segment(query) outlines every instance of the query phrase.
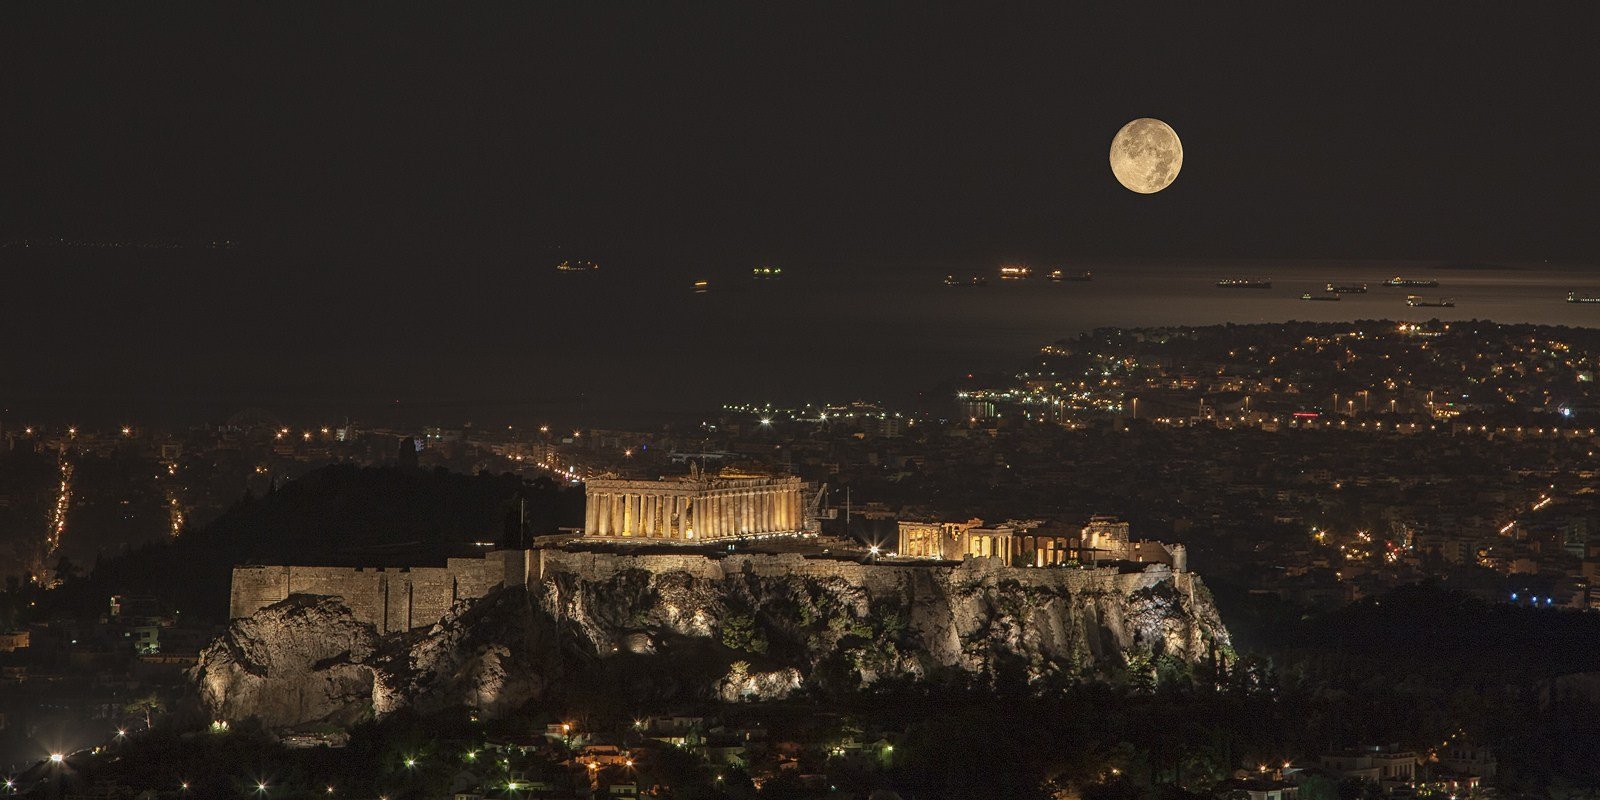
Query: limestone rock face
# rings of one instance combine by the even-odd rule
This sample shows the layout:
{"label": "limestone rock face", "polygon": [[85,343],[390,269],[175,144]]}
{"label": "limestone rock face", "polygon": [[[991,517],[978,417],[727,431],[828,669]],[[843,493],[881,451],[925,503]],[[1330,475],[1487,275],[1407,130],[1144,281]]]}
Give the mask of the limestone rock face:
{"label": "limestone rock face", "polygon": [[1033,684],[1101,679],[1128,666],[1165,658],[1192,665],[1231,653],[1230,639],[1200,578],[1156,565],[1140,571],[1007,568],[981,558],[956,566],[803,564],[784,570],[751,559],[742,570],[732,556],[720,574],[646,569],[647,557],[599,557],[548,575],[534,596],[549,614],[577,628],[600,654],[639,650],[635,630],[644,629],[683,641],[708,640],[749,661],[748,673],[731,682],[719,673],[715,695],[766,698],[787,692],[784,669],[797,669],[803,685],[856,690],[886,679],[1018,680]]}
{"label": "limestone rock face", "polygon": [[371,626],[357,621],[337,598],[295,595],[249,618],[236,621],[225,634],[201,652],[194,672],[203,702],[218,719],[235,720],[255,716],[271,727],[328,723],[341,726],[359,720],[373,695],[374,672],[368,663],[377,651],[379,639]]}
{"label": "limestone rock face", "polygon": [[1139,571],[1007,568],[980,558],[958,565],[867,565],[779,556],[703,557],[565,553],[548,559],[529,583],[460,604],[430,628],[380,637],[334,599],[295,596],[239,621],[203,654],[193,674],[205,702],[219,719],[259,716],[271,727],[292,728],[323,722],[341,724],[407,707],[427,711],[466,705],[489,717],[508,714],[531,702],[611,695],[635,708],[678,699],[767,700],[802,691],[853,691],[887,681],[931,681],[969,685],[1029,685],[1041,690],[1057,685],[1154,673],[1156,664],[1195,665],[1229,657],[1229,637],[1200,578],[1158,566]]}
{"label": "limestone rock face", "polygon": [[505,715],[541,695],[545,687],[544,675],[550,668],[545,659],[554,625],[529,602],[528,594],[520,589],[499,591],[474,603],[463,603],[421,635],[395,637],[377,664],[378,685],[372,709],[378,716],[408,705],[424,712],[455,706],[469,706],[491,717]]}

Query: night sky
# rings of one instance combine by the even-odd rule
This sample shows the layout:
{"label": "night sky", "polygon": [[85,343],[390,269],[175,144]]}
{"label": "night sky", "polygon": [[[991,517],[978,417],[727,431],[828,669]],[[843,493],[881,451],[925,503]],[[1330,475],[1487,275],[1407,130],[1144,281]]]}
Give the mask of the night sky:
{"label": "night sky", "polygon": [[[891,271],[925,258],[992,264],[996,258],[1352,258],[1590,263],[1600,241],[1593,137],[1600,128],[1594,10],[1522,4],[1406,4],[1406,9],[1192,3],[1114,11],[1062,7],[1046,16],[982,7],[937,12],[923,5],[623,4],[369,5],[332,12],[323,5],[74,7],[37,2],[0,7],[0,239],[235,239],[238,251],[214,263],[88,260],[63,270],[5,261],[7,346],[28,342],[22,373],[39,397],[100,391],[102,382],[57,367],[131,330],[129,380],[165,341],[191,377],[232,358],[227,320],[258,320],[284,348],[317,349],[308,329],[334,341],[400,319],[448,321],[458,330],[522,311],[504,298],[526,274],[570,255],[596,257],[621,274],[688,280],[705,266],[811,259],[821,271],[869,259]],[[1170,190],[1142,197],[1119,188],[1107,168],[1107,144],[1122,123],[1144,115],[1167,120],[1184,140],[1184,170]],[[56,335],[65,307],[82,334]],[[458,355],[482,344],[465,336],[448,348]],[[250,358],[268,344],[239,342]],[[181,342],[221,337],[202,349]]]}

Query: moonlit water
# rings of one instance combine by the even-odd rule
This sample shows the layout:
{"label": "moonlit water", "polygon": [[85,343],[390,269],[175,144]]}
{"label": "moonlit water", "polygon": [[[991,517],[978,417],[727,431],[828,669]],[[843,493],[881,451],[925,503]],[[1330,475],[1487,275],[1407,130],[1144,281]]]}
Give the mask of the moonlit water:
{"label": "moonlit water", "polygon": [[[648,291],[625,293],[603,278],[585,286],[553,281],[552,292],[576,301],[559,312],[574,332],[562,338],[564,353],[555,357],[564,378],[587,395],[587,410],[598,418],[697,415],[726,402],[797,403],[862,399],[908,404],[936,384],[972,372],[1011,372],[1021,368],[1042,345],[1098,327],[1373,319],[1470,319],[1600,326],[1600,306],[1565,303],[1567,291],[1600,293],[1600,280],[1574,269],[1434,269],[1385,265],[1255,265],[1070,265],[1068,269],[1093,269],[1094,281],[1053,283],[1039,276],[1024,282],[991,281],[981,288],[944,286],[945,268],[829,270],[825,276],[791,264],[783,282],[760,284],[738,279],[702,296],[689,292],[687,282],[651,281]],[[1329,282],[1369,284],[1368,294],[1345,295],[1339,302],[1303,302],[1302,292],[1321,293]],[[604,300],[618,302],[619,315],[597,323],[606,329],[586,336],[585,310]],[[1271,290],[1215,288],[1215,281],[1230,277],[1272,279]],[[1387,288],[1380,283],[1394,276],[1439,279],[1439,288]],[[1408,294],[1456,300],[1455,308],[1412,308],[1404,301]]]}
{"label": "moonlit water", "polygon": [[[592,274],[559,274],[545,267],[489,277],[464,264],[440,270],[436,287],[260,281],[243,297],[233,284],[218,280],[213,295],[177,307],[165,285],[136,275],[105,286],[71,285],[68,271],[51,272],[27,288],[38,298],[73,298],[70,303],[15,306],[7,322],[13,345],[46,331],[71,357],[47,358],[20,344],[0,421],[66,420],[223,419],[240,408],[263,407],[295,423],[337,422],[346,418],[374,423],[616,425],[695,420],[727,402],[804,403],[863,399],[910,405],[939,384],[971,372],[1010,373],[1024,367],[1041,345],[1097,327],[1372,319],[1472,319],[1600,327],[1600,306],[1564,303],[1568,291],[1600,295],[1600,274],[1591,268],[1447,269],[1368,262],[1303,264],[1229,263],[1064,264],[1067,271],[1093,270],[1094,281],[1052,283],[1041,276],[1053,265],[1035,264],[1035,279],[1016,283],[999,281],[991,265],[784,262],[784,280],[755,284],[745,270],[688,265],[608,269]],[[1370,292],[1333,302],[1302,302],[1302,292],[1321,293],[1326,283],[1367,283]],[[946,273],[990,275],[986,288],[945,287]],[[1394,276],[1440,280],[1439,288],[1386,288],[1380,282]],[[1271,290],[1215,288],[1222,278],[1270,279]],[[1455,299],[1455,308],[1409,308],[1405,295]],[[695,295],[690,281],[712,279],[713,291]],[[938,393],[919,401],[942,409]]]}

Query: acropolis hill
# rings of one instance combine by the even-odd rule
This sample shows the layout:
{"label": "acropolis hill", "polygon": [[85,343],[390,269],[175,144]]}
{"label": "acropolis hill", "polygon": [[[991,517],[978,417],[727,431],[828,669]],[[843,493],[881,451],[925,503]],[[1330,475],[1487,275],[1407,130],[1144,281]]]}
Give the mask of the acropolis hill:
{"label": "acropolis hill", "polygon": [[[629,520],[653,520],[660,530],[705,530],[687,506],[642,497],[609,506],[619,527],[429,568],[405,569],[243,566],[234,569],[231,630],[204,652],[194,674],[213,713],[221,720],[257,716],[276,728],[350,722],[409,706],[424,710],[466,704],[494,716],[571,690],[574,675],[616,675],[616,690],[641,694],[640,701],[677,698],[769,699],[799,690],[856,691],[888,678],[980,684],[1019,680],[1040,688],[1145,669],[1162,659],[1193,665],[1230,657],[1229,637],[1201,580],[1177,563],[1137,563],[1143,552],[1123,539],[1121,557],[1095,557],[1098,566],[1048,562],[1022,550],[1027,540],[1054,553],[1061,537],[1021,537],[1009,526],[956,525],[956,556],[946,548],[929,557],[881,556],[816,536],[814,517],[781,496],[800,486],[777,483],[776,501],[718,507],[727,531],[764,520],[800,520],[800,529],[706,542],[634,536]],[[901,538],[914,534],[926,545],[926,528],[911,524]],[[1100,549],[1098,532],[1078,545]]]}

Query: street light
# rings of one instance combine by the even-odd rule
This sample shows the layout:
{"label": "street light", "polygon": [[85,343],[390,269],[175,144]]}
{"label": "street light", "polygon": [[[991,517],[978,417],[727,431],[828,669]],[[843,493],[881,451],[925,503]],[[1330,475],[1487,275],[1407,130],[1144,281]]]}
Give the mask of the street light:
{"label": "street light", "polygon": [[52,753],[49,757],[50,762],[57,764],[64,763],[65,755],[61,753]]}

